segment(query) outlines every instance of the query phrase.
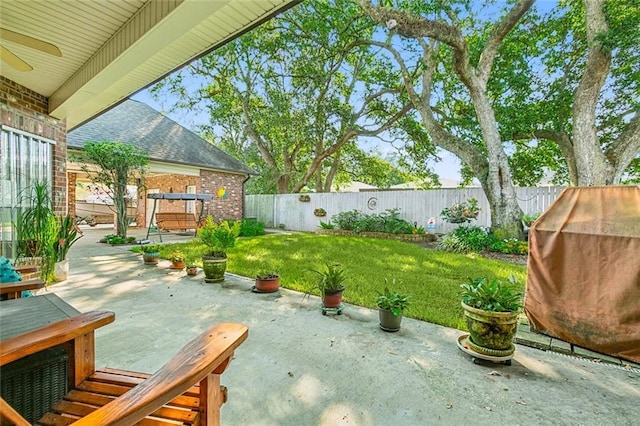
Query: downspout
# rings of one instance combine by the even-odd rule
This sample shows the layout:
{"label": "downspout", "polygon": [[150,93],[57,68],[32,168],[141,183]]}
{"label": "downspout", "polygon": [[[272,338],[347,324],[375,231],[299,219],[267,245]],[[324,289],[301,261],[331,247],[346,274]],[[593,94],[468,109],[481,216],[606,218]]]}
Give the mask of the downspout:
{"label": "downspout", "polygon": [[245,185],[247,181],[251,178],[251,174],[247,174],[247,177],[243,180],[242,185],[242,197],[243,201],[242,208],[242,218],[246,218],[246,200]]}

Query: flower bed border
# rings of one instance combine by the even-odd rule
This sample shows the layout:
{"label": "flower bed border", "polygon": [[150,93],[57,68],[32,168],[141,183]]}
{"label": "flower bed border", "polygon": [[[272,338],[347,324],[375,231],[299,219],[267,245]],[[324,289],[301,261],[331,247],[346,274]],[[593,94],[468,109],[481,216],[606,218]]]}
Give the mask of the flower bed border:
{"label": "flower bed border", "polygon": [[396,234],[380,232],[359,232],[337,229],[320,229],[316,232],[323,235],[346,236],[371,238],[382,239],[388,239],[411,242],[431,242],[437,240],[437,236],[429,233],[421,234]]}

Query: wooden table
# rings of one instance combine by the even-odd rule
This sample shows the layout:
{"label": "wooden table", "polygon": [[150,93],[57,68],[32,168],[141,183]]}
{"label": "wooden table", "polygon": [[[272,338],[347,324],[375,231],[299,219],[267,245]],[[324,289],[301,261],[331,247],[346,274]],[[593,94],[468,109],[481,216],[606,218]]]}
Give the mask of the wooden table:
{"label": "wooden table", "polygon": [[4,301],[0,303],[0,342],[18,335],[67,318],[80,314],[80,312],[53,293],[48,294]]}

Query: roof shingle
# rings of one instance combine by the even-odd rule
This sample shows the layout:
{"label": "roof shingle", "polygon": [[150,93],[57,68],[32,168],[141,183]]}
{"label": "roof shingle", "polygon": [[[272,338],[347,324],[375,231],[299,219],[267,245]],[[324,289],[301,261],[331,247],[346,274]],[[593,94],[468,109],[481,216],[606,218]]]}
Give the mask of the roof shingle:
{"label": "roof shingle", "polygon": [[129,99],[90,121],[69,132],[67,136],[67,144],[69,148],[83,149],[85,142],[116,141],[133,144],[148,153],[150,160],[195,166],[200,168],[217,170],[242,174],[257,174],[253,170],[241,162],[147,105],[143,103]]}

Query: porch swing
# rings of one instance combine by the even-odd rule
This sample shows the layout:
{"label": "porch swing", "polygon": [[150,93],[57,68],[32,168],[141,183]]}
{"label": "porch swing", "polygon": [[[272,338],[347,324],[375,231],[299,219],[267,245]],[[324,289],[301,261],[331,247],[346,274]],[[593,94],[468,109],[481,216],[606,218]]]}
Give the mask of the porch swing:
{"label": "porch swing", "polygon": [[[146,238],[147,240],[152,229],[155,229],[162,243],[162,230],[182,230],[195,229],[194,237],[197,235],[197,230],[204,218],[204,202],[212,200],[212,194],[176,193],[170,193],[147,193],[147,199],[153,199],[154,201],[151,218],[147,231]],[[169,202],[178,200],[189,201],[200,201],[200,211],[198,217],[193,213],[170,212],[164,213],[156,213],[158,200],[168,200]]]}

